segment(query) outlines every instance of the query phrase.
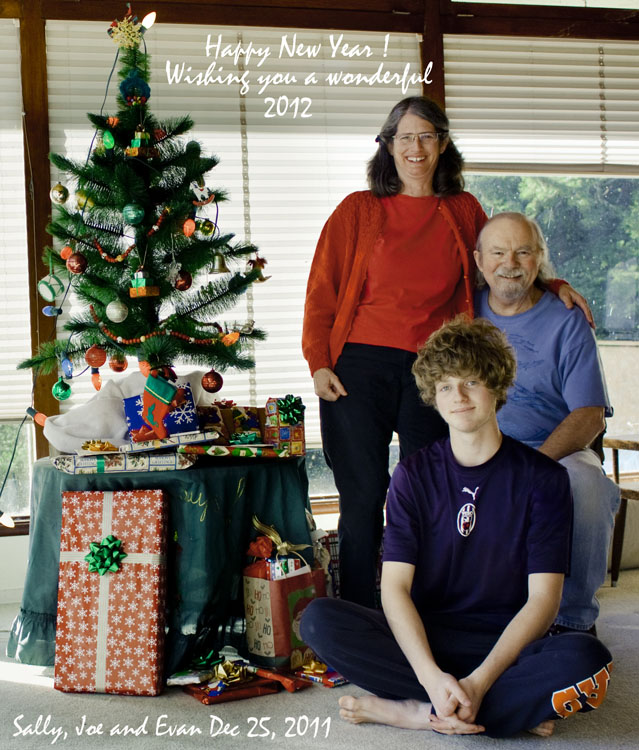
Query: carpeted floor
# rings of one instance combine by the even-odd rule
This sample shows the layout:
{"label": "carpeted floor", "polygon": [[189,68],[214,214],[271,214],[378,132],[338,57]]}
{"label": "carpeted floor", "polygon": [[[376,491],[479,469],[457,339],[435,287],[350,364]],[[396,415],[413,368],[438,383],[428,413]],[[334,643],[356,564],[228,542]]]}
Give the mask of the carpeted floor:
{"label": "carpeted floor", "polygon": [[[0,724],[0,749],[5,750],[39,750],[53,746],[69,750],[90,749],[171,750],[194,748],[313,748],[319,750],[350,750],[361,747],[370,750],[423,750],[471,748],[511,750],[547,747],[557,750],[614,750],[639,748],[639,694],[639,570],[623,571],[617,588],[604,587],[600,592],[602,611],[598,624],[599,634],[615,656],[615,668],[607,699],[598,711],[558,723],[553,738],[546,739],[526,734],[505,741],[481,737],[449,737],[373,725],[353,726],[339,719],[337,701],[341,695],[362,693],[349,686],[333,689],[316,686],[295,694],[284,693],[214,706],[204,706],[177,688],[170,688],[157,698],[124,697],[100,695],[61,694],[52,688],[52,669],[21,665],[0,656],[0,702],[3,720]],[[17,607],[3,604],[0,608],[0,650],[4,656],[8,629]],[[128,735],[116,734],[128,727]]]}

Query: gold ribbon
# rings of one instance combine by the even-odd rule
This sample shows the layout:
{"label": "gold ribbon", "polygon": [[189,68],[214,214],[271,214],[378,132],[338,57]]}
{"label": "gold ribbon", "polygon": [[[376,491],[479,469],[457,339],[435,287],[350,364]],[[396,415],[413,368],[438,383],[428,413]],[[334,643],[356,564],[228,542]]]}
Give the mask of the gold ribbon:
{"label": "gold ribbon", "polygon": [[268,537],[274,544],[276,548],[276,557],[283,555],[289,555],[293,554],[300,558],[305,566],[307,564],[306,560],[299,554],[299,550],[310,548],[310,544],[293,544],[287,541],[283,541],[281,537],[274,527],[264,524],[258,519],[256,515],[253,515],[252,522],[255,528],[260,532]]}
{"label": "gold ribbon", "polygon": [[239,661],[235,662],[226,660],[221,663],[214,666],[214,679],[222,681],[227,685],[237,682],[242,682],[250,680],[254,677],[248,673],[245,664]]}
{"label": "gold ribbon", "polygon": [[324,663],[311,657],[303,662],[302,669],[305,674],[322,675],[326,673],[328,669],[327,665]]}

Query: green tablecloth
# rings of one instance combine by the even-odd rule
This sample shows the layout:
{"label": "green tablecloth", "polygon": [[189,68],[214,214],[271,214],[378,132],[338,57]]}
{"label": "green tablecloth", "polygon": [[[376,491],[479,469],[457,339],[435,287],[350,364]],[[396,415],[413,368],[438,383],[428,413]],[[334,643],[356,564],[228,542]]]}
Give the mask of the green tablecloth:
{"label": "green tablecloth", "polygon": [[192,656],[207,644],[229,616],[232,606],[242,595],[242,569],[249,540],[256,535],[251,522],[254,513],[265,523],[276,527],[283,539],[296,543],[311,543],[305,515],[308,504],[308,482],[303,458],[280,460],[256,459],[212,459],[185,470],[145,473],[69,475],[56,470],[48,459],[40,459],[34,466],[31,500],[31,524],[28,566],[21,608],[13,624],[6,653],[23,663],[48,666],[54,663],[59,553],[61,526],[61,492],[71,490],[164,489],[169,497],[168,633],[166,647],[166,670],[170,673],[184,666]]}

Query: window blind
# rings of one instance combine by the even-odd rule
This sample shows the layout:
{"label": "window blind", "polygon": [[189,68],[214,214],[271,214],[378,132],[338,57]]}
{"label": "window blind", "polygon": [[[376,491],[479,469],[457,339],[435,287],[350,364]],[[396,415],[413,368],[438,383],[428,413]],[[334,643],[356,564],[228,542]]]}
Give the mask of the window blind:
{"label": "window blind", "polygon": [[639,43],[559,39],[488,37],[446,35],[444,39],[446,103],[454,137],[466,160],[468,168],[488,169],[493,167],[502,171],[516,171],[532,165],[541,170],[588,173],[636,173],[639,165]]}
{"label": "window blind", "polygon": [[[351,191],[365,188],[365,167],[376,146],[374,139],[391,107],[404,96],[421,94],[419,40],[415,34],[394,34],[196,26],[157,24],[144,36],[152,58],[151,109],[159,118],[189,111],[196,125],[187,137],[198,140],[207,152],[219,155],[220,163],[207,177],[208,187],[225,187],[232,200],[220,204],[219,226],[223,232],[234,231],[239,239],[251,239],[268,262],[264,272],[272,278],[255,286],[240,305],[224,317],[228,321],[252,319],[268,332],[268,340],[255,346],[256,368],[251,374],[228,371],[220,397],[262,405],[269,396],[300,395],[306,404],[307,441],[312,447],[320,444],[317,400],[300,345],[304,297],[309,268],[321,228],[336,204]],[[52,150],[85,159],[92,135],[85,112],[99,110],[116,49],[108,40],[104,23],[49,21],[46,26]],[[72,381],[74,396],[61,406],[65,410],[93,394],[88,377]],[[210,74],[249,80],[248,91],[242,83],[197,84],[197,77],[215,63]],[[221,54],[237,48],[271,50],[258,66],[259,56]],[[117,80],[114,74],[105,111],[113,111]],[[269,75],[272,83],[260,92]]]}
{"label": "window blind", "polygon": [[2,343],[2,357],[0,361],[0,385],[2,392],[0,403],[0,420],[24,417],[26,407],[31,404],[31,372],[15,369],[18,363],[30,356],[30,313],[29,306],[25,192],[20,74],[19,24],[12,19],[0,19],[0,96],[2,103],[0,110],[0,337]]}

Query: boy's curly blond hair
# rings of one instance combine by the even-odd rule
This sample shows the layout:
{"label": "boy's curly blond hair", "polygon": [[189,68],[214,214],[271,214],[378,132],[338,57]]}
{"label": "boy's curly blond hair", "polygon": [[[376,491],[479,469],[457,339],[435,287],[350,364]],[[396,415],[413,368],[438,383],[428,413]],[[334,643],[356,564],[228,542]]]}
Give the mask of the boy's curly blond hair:
{"label": "boy's curly blond hair", "polygon": [[437,383],[450,376],[457,377],[472,376],[481,381],[495,396],[497,410],[506,403],[507,390],[514,382],[516,371],[516,359],[513,349],[509,344],[504,333],[487,320],[481,319],[470,320],[466,315],[460,315],[433,333],[419,351],[412,368],[422,400],[429,405],[435,405],[435,388]]}

